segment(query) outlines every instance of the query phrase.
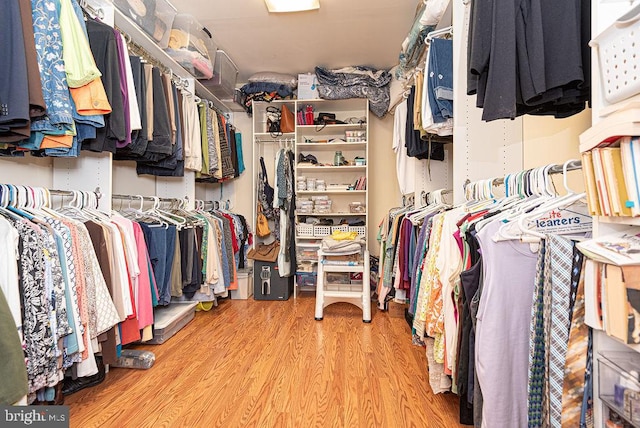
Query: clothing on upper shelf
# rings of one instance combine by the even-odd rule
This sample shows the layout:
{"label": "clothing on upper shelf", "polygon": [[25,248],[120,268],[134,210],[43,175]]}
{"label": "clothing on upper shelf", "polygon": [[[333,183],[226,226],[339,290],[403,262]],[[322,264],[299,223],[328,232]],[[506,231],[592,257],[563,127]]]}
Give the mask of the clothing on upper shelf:
{"label": "clothing on upper shelf", "polygon": [[[10,70],[1,77],[0,105],[0,156],[23,156],[27,150],[39,156],[78,157],[81,150],[114,152],[114,160],[137,160],[137,173],[161,176],[184,176],[184,170],[202,171],[201,181],[216,182],[238,177],[244,168],[239,135],[226,117],[208,106],[206,115],[200,118],[197,113],[199,100],[185,90],[177,88],[170,75],[130,54],[124,35],[108,25],[90,18],[86,19],[77,0],[60,0],[57,8],[45,0],[21,0],[12,4],[2,16],[4,24],[0,26],[0,47],[9,59]],[[202,150],[216,153],[209,164]],[[210,125],[210,132],[201,132]]]}
{"label": "clothing on upper shelf", "polygon": [[586,102],[590,102],[590,89],[591,50],[588,44],[591,37],[591,3],[574,0],[567,2],[511,2],[499,0],[472,0],[468,38],[467,94],[477,96],[477,106],[483,109],[482,119],[488,121],[507,118],[512,119],[523,114],[542,115],[552,115],[558,118],[568,117],[584,110]]}

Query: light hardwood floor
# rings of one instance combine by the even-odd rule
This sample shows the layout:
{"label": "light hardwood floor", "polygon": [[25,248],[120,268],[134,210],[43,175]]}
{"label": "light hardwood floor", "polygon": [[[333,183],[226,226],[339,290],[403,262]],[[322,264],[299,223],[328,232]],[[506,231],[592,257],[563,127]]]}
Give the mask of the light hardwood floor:
{"label": "light hardwood floor", "polygon": [[323,321],[314,321],[314,296],[306,293],[295,301],[277,302],[227,300],[209,312],[197,313],[195,319],[176,335],[163,344],[136,347],[154,351],[156,363],[150,370],[113,368],[103,383],[67,397],[72,427],[226,427],[436,427],[459,427],[457,397],[451,394],[433,396],[429,387],[424,350],[411,344],[409,327],[404,319],[402,306],[392,304],[389,312],[374,312],[371,325],[361,322],[362,311],[344,302],[326,307]]}

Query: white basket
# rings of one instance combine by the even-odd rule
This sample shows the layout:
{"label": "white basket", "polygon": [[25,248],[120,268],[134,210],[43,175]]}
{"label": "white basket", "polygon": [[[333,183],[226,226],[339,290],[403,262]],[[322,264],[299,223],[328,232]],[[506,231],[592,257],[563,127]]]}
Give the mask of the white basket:
{"label": "white basket", "polygon": [[604,97],[611,105],[640,93],[640,4],[624,15],[591,41],[590,45],[598,50],[599,65]]}
{"label": "white basket", "polygon": [[333,232],[337,231],[344,232],[348,232],[349,230],[349,226],[347,225],[341,225],[337,226],[332,226],[331,228],[331,232],[333,235]]}
{"label": "white basket", "polygon": [[349,232],[357,232],[358,236],[364,238],[366,237],[366,226],[349,226]]}
{"label": "white basket", "polygon": [[306,224],[302,223],[303,224],[298,224],[296,225],[296,229],[298,236],[314,236],[314,226],[310,224]]}
{"label": "white basket", "polygon": [[329,226],[321,226],[318,225],[314,226],[314,233],[313,231],[314,236],[327,236],[331,234],[331,227]]}

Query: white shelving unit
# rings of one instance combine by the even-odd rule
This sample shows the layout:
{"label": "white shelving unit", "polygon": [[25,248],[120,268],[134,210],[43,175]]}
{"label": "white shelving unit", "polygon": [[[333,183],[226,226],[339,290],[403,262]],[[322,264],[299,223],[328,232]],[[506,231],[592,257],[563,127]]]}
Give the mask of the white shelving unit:
{"label": "white shelving unit", "polygon": [[[360,202],[366,207],[368,203],[368,190],[346,190],[345,187],[352,184],[360,177],[368,177],[368,132],[368,101],[364,99],[350,99],[348,100],[280,100],[269,103],[263,102],[254,102],[253,107],[254,149],[253,168],[256,177],[260,169],[259,158],[264,157],[270,183],[274,178],[274,159],[278,150],[287,144],[295,149],[296,162],[301,154],[315,156],[322,166],[310,165],[295,165],[295,180],[297,185],[298,176],[325,180],[327,187],[325,191],[311,190],[296,190],[297,198],[311,198],[315,196],[325,195],[330,197],[333,203],[331,213],[304,213],[296,212],[296,222],[300,223],[310,216],[334,220],[363,218],[364,225],[368,224],[368,212],[352,213],[349,209],[349,202]],[[336,119],[351,123],[331,125],[296,125],[294,132],[277,135],[266,132],[266,108],[270,106],[280,108],[284,104],[294,113],[312,104],[316,117],[319,112],[336,113]],[[356,156],[365,158],[366,165],[359,166],[352,165],[340,166],[333,165],[335,151],[341,151],[347,161],[353,161]],[[346,142],[345,131],[365,131],[364,141]],[[309,244],[322,238],[321,236],[296,236],[296,242]],[[330,183],[345,186],[337,189],[330,189]],[[254,190],[253,207],[257,205],[256,195]],[[298,285],[294,289],[294,296],[297,296]],[[299,289],[314,290],[306,287]]]}
{"label": "white shelving unit", "polygon": [[[626,123],[615,123],[611,120],[607,120],[608,115],[619,106],[609,105],[603,96],[600,78],[600,70],[595,50],[592,56],[592,79],[593,97],[592,121],[593,127],[588,131],[593,137],[592,141],[616,134],[624,134],[639,129],[635,119]],[[640,345],[626,344],[615,338],[608,336],[603,330],[593,330],[593,380],[594,420],[596,428],[604,428],[609,406],[600,397],[600,380],[603,375],[599,362],[602,358],[603,353],[610,351],[631,351],[640,352]],[[594,36],[598,34],[635,5],[639,4],[638,0],[613,2],[605,0],[592,0],[592,32]],[[601,236],[629,228],[629,226],[640,226],[640,218],[626,217],[612,217],[598,216],[593,218],[593,237]],[[637,97],[633,99],[624,101],[618,104],[633,108],[638,106]],[[581,144],[580,151],[592,150],[593,144]]]}

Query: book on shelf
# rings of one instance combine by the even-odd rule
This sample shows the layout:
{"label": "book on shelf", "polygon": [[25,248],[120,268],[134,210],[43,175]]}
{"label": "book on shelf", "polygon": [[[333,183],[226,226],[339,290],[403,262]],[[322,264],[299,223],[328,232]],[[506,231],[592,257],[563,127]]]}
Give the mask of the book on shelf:
{"label": "book on shelf", "polygon": [[609,216],[613,215],[609,194],[610,194],[605,175],[605,167],[601,149],[592,149],[593,159],[593,165],[600,208],[603,215]]}
{"label": "book on shelf", "polygon": [[620,147],[608,147],[601,149],[607,186],[611,203],[612,210],[615,215],[624,216],[631,216],[632,212],[627,203],[628,201],[627,188],[625,184],[624,172],[623,171]]}
{"label": "book on shelf", "polygon": [[582,166],[588,205],[590,215],[600,215],[601,211],[600,207],[593,163],[593,155],[591,151],[582,152]]}
{"label": "book on shelf", "polygon": [[640,265],[640,231],[636,228],[627,229],[627,230],[580,242],[576,244],[579,250],[588,257],[596,261],[619,266]]}
{"label": "book on shelf", "polygon": [[583,173],[590,215],[619,216],[640,216],[640,156],[640,137],[623,137],[617,139],[613,145],[608,147],[597,147],[582,154]]}
{"label": "book on shelf", "polygon": [[640,216],[640,183],[639,179],[640,171],[637,170],[640,168],[640,137],[622,137],[620,141],[621,159],[625,185],[627,193],[627,198],[626,205],[630,207],[631,215],[636,216]]}

